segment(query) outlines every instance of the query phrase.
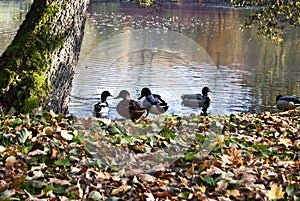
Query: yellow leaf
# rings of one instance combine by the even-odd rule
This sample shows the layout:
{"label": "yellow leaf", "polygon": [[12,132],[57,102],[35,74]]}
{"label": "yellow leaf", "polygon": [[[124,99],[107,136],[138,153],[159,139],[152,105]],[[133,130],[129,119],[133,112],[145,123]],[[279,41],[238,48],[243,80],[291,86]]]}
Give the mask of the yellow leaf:
{"label": "yellow leaf", "polygon": [[281,138],[280,137],[279,142],[278,144],[282,144],[287,147],[292,146],[293,146],[293,144],[291,140],[287,138]]}
{"label": "yellow leaf", "polygon": [[132,187],[127,185],[121,185],[123,186],[119,186],[118,188],[112,190],[111,195],[116,195],[122,192],[124,193],[130,189]]}
{"label": "yellow leaf", "polygon": [[271,113],[267,111],[266,113],[265,111],[264,119],[268,119],[271,115]]}
{"label": "yellow leaf", "polygon": [[205,193],[206,189],[206,187],[204,186],[200,186],[199,188],[202,193]]}
{"label": "yellow leaf", "polygon": [[240,196],[240,194],[239,190],[235,189],[231,190],[226,191],[225,196],[229,197],[232,196],[235,198],[238,198],[236,197]]}
{"label": "yellow leaf", "polygon": [[279,199],[284,198],[284,192],[282,191],[282,187],[281,185],[277,186],[276,184],[272,184],[271,188],[267,193],[267,197],[271,200],[275,199]]}

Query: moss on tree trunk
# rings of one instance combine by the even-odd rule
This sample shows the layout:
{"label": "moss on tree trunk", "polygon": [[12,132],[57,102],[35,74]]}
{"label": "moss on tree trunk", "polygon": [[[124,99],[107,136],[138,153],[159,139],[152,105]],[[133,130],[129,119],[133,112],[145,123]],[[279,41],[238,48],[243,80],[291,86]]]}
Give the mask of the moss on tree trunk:
{"label": "moss on tree trunk", "polygon": [[7,111],[12,107],[21,112],[31,112],[37,109],[51,109],[57,113],[67,113],[70,90],[73,77],[78,60],[83,35],[86,16],[86,9],[90,0],[67,1],[69,0],[35,0],[23,23],[20,27],[14,39],[5,51],[0,58],[0,107]]}

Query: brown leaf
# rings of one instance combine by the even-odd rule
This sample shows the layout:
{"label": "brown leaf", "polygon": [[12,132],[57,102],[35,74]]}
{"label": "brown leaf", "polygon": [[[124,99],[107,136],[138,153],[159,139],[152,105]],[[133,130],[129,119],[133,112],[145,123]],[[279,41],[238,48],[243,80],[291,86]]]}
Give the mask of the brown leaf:
{"label": "brown leaf", "polygon": [[201,175],[205,175],[205,173],[208,177],[209,176],[216,174],[222,174],[224,171],[219,168],[215,167],[216,166],[211,166],[210,168],[205,171],[201,172]]}
{"label": "brown leaf", "polygon": [[67,185],[71,185],[71,183],[69,181],[55,178],[49,178],[49,180],[48,184],[54,184]]}
{"label": "brown leaf", "polygon": [[217,182],[217,186],[218,185],[216,189],[215,187],[215,190],[216,192],[220,192],[227,188],[228,184],[228,182],[224,180],[220,180],[222,181]]}
{"label": "brown leaf", "polygon": [[210,163],[209,160],[204,160],[203,164],[203,168],[206,169],[210,167]]}
{"label": "brown leaf", "polygon": [[158,179],[157,178],[148,174],[140,174],[137,176],[141,179],[140,180],[147,182],[154,182]]}
{"label": "brown leaf", "polygon": [[51,158],[53,159],[57,159],[59,152],[56,148],[53,147],[52,149],[52,153]]}
{"label": "brown leaf", "polygon": [[131,190],[131,186],[127,185],[121,185],[123,186],[119,186],[118,188],[112,190],[111,195],[116,195],[120,193],[124,193],[128,191],[130,188]]}
{"label": "brown leaf", "polygon": [[44,155],[48,155],[47,154],[45,151],[38,149],[35,150],[30,152],[29,152],[28,156]]}
{"label": "brown leaf", "polygon": [[0,191],[2,191],[6,189],[7,189],[8,185],[8,183],[4,180],[0,180]]}
{"label": "brown leaf", "polygon": [[95,176],[94,176],[96,180],[101,181],[106,180],[110,180],[111,176],[109,173],[100,171],[95,171],[91,170],[91,172],[95,173]]}
{"label": "brown leaf", "polygon": [[146,201],[155,201],[155,198],[151,192],[145,192],[144,195],[147,196]]}
{"label": "brown leaf", "polygon": [[14,167],[14,163],[16,162],[16,158],[13,156],[9,156],[6,160],[5,167],[10,169]]}
{"label": "brown leaf", "polygon": [[47,128],[46,126],[43,130],[43,134],[47,136],[51,136],[52,135],[54,131],[52,127],[47,126]]}

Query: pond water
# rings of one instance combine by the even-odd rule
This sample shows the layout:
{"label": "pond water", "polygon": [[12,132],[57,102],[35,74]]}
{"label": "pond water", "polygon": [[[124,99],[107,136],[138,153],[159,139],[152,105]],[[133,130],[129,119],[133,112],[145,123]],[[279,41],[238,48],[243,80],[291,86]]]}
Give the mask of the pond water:
{"label": "pond water", "polygon": [[[254,29],[240,30],[240,26],[249,10],[237,10],[224,7],[220,8],[204,8],[193,6],[176,6],[164,9],[160,12],[150,12],[132,5],[117,3],[100,3],[93,2],[89,9],[89,14],[86,26],[80,59],[74,80],[69,108],[71,114],[82,116],[92,116],[92,107],[100,98],[101,91],[108,90],[115,96],[123,89],[128,90],[134,99],[138,98],[140,90],[144,87],[148,87],[154,92],[159,94],[170,104],[170,108],[167,112],[173,114],[182,114],[199,113],[199,108],[182,107],[180,95],[184,93],[200,93],[203,86],[209,86],[214,93],[210,93],[211,105],[208,112],[212,114],[224,114],[248,112],[258,112],[267,110],[276,111],[274,107],[275,99],[278,94],[300,94],[300,61],[297,57],[300,53],[300,33],[298,29],[288,30],[283,43],[278,46],[256,34]],[[11,40],[23,18],[27,7],[24,1],[10,1],[6,3],[0,0],[0,38],[0,51],[2,52]],[[110,99],[110,105],[114,108],[120,99]],[[114,109],[112,109],[111,118],[119,118]]]}

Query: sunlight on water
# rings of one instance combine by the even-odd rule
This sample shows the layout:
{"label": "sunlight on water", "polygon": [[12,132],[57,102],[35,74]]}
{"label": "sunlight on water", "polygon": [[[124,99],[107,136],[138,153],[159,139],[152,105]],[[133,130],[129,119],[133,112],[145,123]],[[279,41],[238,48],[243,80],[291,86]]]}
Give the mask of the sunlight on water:
{"label": "sunlight on water", "polygon": [[[247,11],[233,9],[205,8],[190,8],[178,7],[171,9],[166,9],[159,13],[145,13],[145,10],[130,7],[129,4],[92,2],[85,29],[84,41],[81,48],[80,59],[73,84],[73,90],[71,94],[70,113],[81,116],[92,116],[92,107],[100,98],[101,91],[108,89],[116,96],[121,89],[129,89],[133,99],[137,98],[142,87],[148,86],[155,93],[159,93],[168,101],[171,106],[168,112],[174,114],[200,113],[199,109],[182,106],[180,97],[181,93],[200,93],[203,86],[207,85],[215,92],[210,94],[212,102],[208,112],[212,114],[226,114],[247,112],[274,111],[275,97],[279,94],[291,94],[300,95],[300,61],[297,56],[300,52],[300,34],[299,29],[289,29],[282,44],[277,47],[256,34],[254,29],[239,30]],[[0,54],[8,46],[31,5],[30,1],[0,1]],[[119,101],[112,99],[110,101],[113,108]],[[118,118],[113,109],[112,118]]]}
{"label": "sunlight on water", "polygon": [[[76,74],[73,90],[72,104],[70,106],[70,112],[80,116],[91,116],[91,108],[97,101],[95,97],[99,99],[102,91],[108,90],[117,97],[118,92],[124,89],[128,90],[134,99],[138,97],[141,89],[148,86],[153,92],[159,94],[170,104],[170,109],[166,112],[177,115],[182,114],[199,113],[199,108],[182,107],[180,95],[184,93],[201,93],[202,87],[209,86],[214,93],[210,95],[212,102],[209,112],[216,114],[222,114],[226,113],[226,95],[224,89],[224,85],[221,73],[217,68],[207,53],[194,41],[183,35],[173,31],[157,29],[128,30],[101,43],[81,62]],[[119,100],[112,100],[111,105],[115,106]],[[118,116],[114,111],[111,116],[118,118]]]}

